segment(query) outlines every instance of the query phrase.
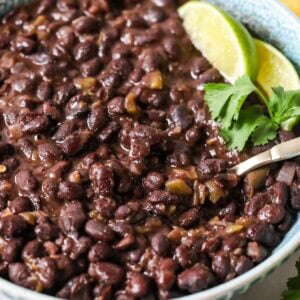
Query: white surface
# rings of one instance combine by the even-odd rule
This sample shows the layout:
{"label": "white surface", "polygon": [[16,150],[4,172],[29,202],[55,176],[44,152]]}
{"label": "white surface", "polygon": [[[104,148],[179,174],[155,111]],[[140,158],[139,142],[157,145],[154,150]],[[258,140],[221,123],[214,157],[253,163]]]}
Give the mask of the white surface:
{"label": "white surface", "polygon": [[300,255],[300,251],[296,252],[291,258],[280,267],[272,274],[261,283],[251,288],[248,292],[241,296],[233,300],[279,300],[282,292],[286,287],[286,283],[288,278],[296,275],[296,271],[295,264],[298,259],[299,259]]}

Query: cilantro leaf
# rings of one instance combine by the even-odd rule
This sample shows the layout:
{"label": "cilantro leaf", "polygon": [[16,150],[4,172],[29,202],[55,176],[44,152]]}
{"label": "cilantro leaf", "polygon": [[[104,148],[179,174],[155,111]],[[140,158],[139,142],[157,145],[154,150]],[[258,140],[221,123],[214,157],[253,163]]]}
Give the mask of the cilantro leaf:
{"label": "cilantro leaf", "polygon": [[300,115],[300,107],[294,107],[292,108],[291,108],[282,116],[281,121],[282,122],[288,119],[290,119],[294,117],[296,117]]}
{"label": "cilantro leaf", "polygon": [[230,85],[228,84],[214,83],[209,83],[205,85],[205,92],[206,90],[205,99],[207,104],[209,108],[209,110],[211,114],[214,119],[218,119],[224,106],[230,98],[232,94],[232,90]]}
{"label": "cilantro leaf", "polygon": [[287,286],[287,290],[285,290],[282,294],[282,300],[296,300],[300,299],[300,259],[296,262],[297,274],[295,277],[288,279]]}
{"label": "cilantro leaf", "polygon": [[225,107],[223,111],[225,111],[221,116],[220,121],[221,125],[225,128],[229,128],[231,125],[233,119],[236,120],[237,120],[239,115],[240,109],[245,101],[247,97],[248,96],[243,96],[238,98],[236,95],[233,95],[230,100],[226,107]]}
{"label": "cilantro leaf", "polygon": [[300,90],[288,91],[284,91],[283,87],[275,87],[277,88],[273,88],[273,94],[270,100],[269,105],[273,113],[273,118],[275,122],[279,123],[279,124],[288,119],[299,115],[300,113],[299,109],[297,109],[300,105]]}
{"label": "cilantro leaf", "polygon": [[205,90],[206,92],[205,99],[210,111],[213,118],[219,121],[221,125],[225,128],[230,128],[233,119],[235,120],[238,118],[239,112],[246,99],[250,94],[256,90],[256,88],[253,84],[248,76],[244,75],[236,81],[234,85],[227,84],[209,83],[205,85]]}
{"label": "cilantro leaf", "polygon": [[238,120],[234,123],[232,127],[228,129],[222,129],[221,132],[225,139],[228,143],[228,147],[231,149],[237,149],[241,152],[245,146],[247,141],[254,131],[259,125],[261,121],[262,112],[262,108],[258,106],[251,106],[246,109],[240,111]]}
{"label": "cilantro leaf", "polygon": [[270,141],[276,138],[278,129],[279,128],[278,124],[273,121],[272,119],[268,118],[265,116],[261,116],[259,119],[258,125],[254,132],[253,131],[252,137],[253,145],[256,146],[267,144]]}
{"label": "cilantro leaf", "polygon": [[[220,125],[221,133],[227,142],[228,147],[231,149],[243,150],[250,137],[254,146],[263,145],[276,138],[280,126],[283,128],[290,128],[296,123],[300,121],[300,90],[286,91],[281,87],[273,88],[273,94],[271,99],[267,99],[264,95],[252,82],[248,75],[244,75],[236,81],[234,85],[219,83],[209,83],[204,86],[206,92],[205,96],[205,100],[211,113],[213,119],[217,120]],[[242,108],[249,95],[255,91],[266,107],[266,111],[256,105],[249,106],[245,109]],[[270,116],[265,116],[266,112]]]}

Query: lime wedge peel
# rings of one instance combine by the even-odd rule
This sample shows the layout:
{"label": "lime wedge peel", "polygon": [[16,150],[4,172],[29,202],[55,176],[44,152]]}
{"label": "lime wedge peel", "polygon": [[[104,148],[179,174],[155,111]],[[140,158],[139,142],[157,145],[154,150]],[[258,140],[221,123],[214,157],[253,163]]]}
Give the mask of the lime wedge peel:
{"label": "lime wedge peel", "polygon": [[258,58],[255,43],[253,39],[243,25],[226,13],[217,7],[209,3],[200,1],[190,1],[179,8],[179,14],[183,20],[183,25],[186,31],[189,35],[196,48],[201,51],[206,58],[214,65],[229,82],[234,83],[240,77],[245,74],[249,75],[251,79],[255,80],[258,72]]}

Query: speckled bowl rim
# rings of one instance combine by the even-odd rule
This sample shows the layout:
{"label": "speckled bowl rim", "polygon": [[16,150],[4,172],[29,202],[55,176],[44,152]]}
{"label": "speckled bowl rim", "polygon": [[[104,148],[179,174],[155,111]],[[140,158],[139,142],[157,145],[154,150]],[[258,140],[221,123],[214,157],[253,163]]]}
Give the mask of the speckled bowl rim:
{"label": "speckled bowl rim", "polygon": [[[286,234],[283,240],[270,256],[265,260],[244,274],[230,281],[204,291],[178,298],[175,300],[213,300],[226,297],[228,299],[237,293],[242,293],[251,286],[256,284],[273,271],[277,267],[292,255],[300,246],[300,234],[298,233],[300,226],[300,214],[298,214],[297,220],[291,229]],[[59,298],[35,292],[14,284],[7,280],[0,278],[0,291],[10,296],[16,297],[20,297],[20,299],[37,300],[58,300]],[[299,31],[300,29],[300,22],[298,18],[281,4],[278,0],[269,1],[297,26],[299,25]],[[286,237],[290,240],[285,241]]]}

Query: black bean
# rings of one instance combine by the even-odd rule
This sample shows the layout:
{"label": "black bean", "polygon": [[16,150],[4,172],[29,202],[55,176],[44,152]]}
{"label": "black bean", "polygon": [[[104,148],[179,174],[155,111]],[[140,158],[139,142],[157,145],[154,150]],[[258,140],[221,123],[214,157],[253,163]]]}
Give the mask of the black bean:
{"label": "black bean", "polygon": [[38,185],[38,181],[37,180],[29,170],[24,170],[20,171],[16,174],[15,179],[16,183],[20,190],[27,192],[33,191],[33,190],[37,189]]}
{"label": "black bean", "polygon": [[208,238],[208,239],[204,241],[201,247],[202,252],[204,252],[206,254],[211,254],[209,253],[217,251],[221,244],[221,241],[219,237],[211,237],[213,238]]}
{"label": "black bean", "polygon": [[83,196],[84,195],[83,190],[80,184],[73,182],[68,181],[64,181],[59,184],[58,197],[61,199],[68,201],[76,200],[80,200]]}
{"label": "black bean", "polygon": [[41,218],[38,223],[35,227],[34,231],[37,238],[42,241],[45,242],[50,240],[54,240],[58,235],[58,229],[56,225],[46,218]]}
{"label": "black bean", "polygon": [[56,36],[58,37],[60,44],[71,47],[74,43],[76,38],[74,33],[71,27],[67,26],[63,26],[56,32]]}
{"label": "black bean", "polygon": [[99,163],[92,165],[90,169],[89,176],[93,184],[95,192],[98,193],[102,195],[108,195],[112,194],[114,185],[114,181],[113,174],[112,170],[105,166]]}
{"label": "black bean", "polygon": [[62,144],[58,144],[60,147],[63,153],[70,156],[73,156],[79,153],[82,149],[84,145],[84,142],[85,136],[81,136],[81,134],[77,132],[74,132],[74,134],[70,135],[67,136]]}
{"label": "black bean", "polygon": [[227,205],[222,209],[221,209],[219,213],[220,217],[222,217],[227,221],[233,221],[235,217],[235,214],[237,211],[238,210],[237,205],[235,202],[231,202]]}
{"label": "black bean", "polygon": [[249,242],[247,248],[247,254],[255,263],[259,263],[260,262],[266,258],[268,253],[266,249],[262,246],[256,242]]}
{"label": "black bean", "polygon": [[57,180],[49,178],[48,178],[44,180],[42,184],[42,190],[44,194],[45,194],[47,198],[52,199],[56,197],[58,192],[58,184]]}
{"label": "black bean", "polygon": [[114,45],[112,52],[112,58],[115,59],[119,59],[124,57],[128,57],[130,54],[130,47],[124,44],[119,42]]}
{"label": "black bean", "polygon": [[53,99],[54,103],[58,105],[63,105],[67,103],[70,98],[76,94],[76,89],[74,85],[70,83],[66,83],[61,85],[56,88],[55,95]]}
{"label": "black bean", "polygon": [[64,282],[74,276],[76,272],[75,267],[75,263],[68,257],[64,255],[57,255],[55,258],[56,265],[59,272],[60,279]]}
{"label": "black bean", "polygon": [[152,172],[148,174],[144,180],[144,185],[147,190],[152,191],[159,190],[164,185],[165,181],[164,176],[161,174],[157,172]]}
{"label": "black bean", "polygon": [[140,95],[139,98],[140,101],[144,103],[148,104],[156,108],[160,108],[166,101],[166,95],[164,91],[149,90],[145,89],[144,89]]}
{"label": "black bean", "polygon": [[269,190],[271,197],[272,203],[274,203],[280,205],[285,205],[288,199],[288,188],[286,184],[279,182],[277,182],[273,184]]}
{"label": "black bean", "polygon": [[91,59],[97,55],[97,49],[96,45],[90,42],[81,42],[83,43],[79,43],[74,49],[74,52],[73,52],[75,60],[79,61],[80,62],[84,62],[90,59]]}
{"label": "black bean", "polygon": [[190,267],[196,263],[198,259],[197,254],[194,249],[190,248],[189,248],[185,245],[182,244],[175,249],[174,257],[180,266],[185,269],[186,268]]}
{"label": "black bean", "polygon": [[280,232],[287,232],[290,228],[293,222],[293,217],[290,212],[286,211],[285,214],[284,218],[283,219],[278,226],[279,227],[277,227]]}
{"label": "black bean", "polygon": [[283,206],[275,204],[268,204],[259,210],[257,217],[260,221],[265,223],[272,224],[276,224],[283,220],[285,214],[285,210]]}
{"label": "black bean", "polygon": [[182,128],[184,130],[188,128],[191,124],[193,119],[192,117],[187,110],[183,105],[176,105],[171,111],[171,118],[175,125]]}
{"label": "black bean", "polygon": [[191,68],[191,74],[193,78],[197,78],[205,71],[210,68],[210,65],[208,61],[203,57],[200,57],[193,60]]}
{"label": "black bean", "polygon": [[212,68],[208,70],[201,74],[199,78],[199,82],[200,84],[204,84],[210,82],[219,82],[221,79],[222,78],[218,70],[214,68]]}
{"label": "black bean", "polygon": [[244,273],[253,267],[253,263],[249,258],[245,256],[241,256],[238,260],[236,265],[235,268],[235,272],[239,275]]}
{"label": "black bean", "polygon": [[100,59],[96,57],[97,58],[94,58],[85,62],[80,65],[80,69],[83,75],[86,76],[94,76],[98,74],[99,73],[102,66],[102,63]]}
{"label": "black bean", "polygon": [[193,127],[191,128],[186,131],[186,135],[185,136],[186,140],[188,143],[193,145],[194,144],[198,142],[201,137],[201,132],[195,127]]}
{"label": "black bean", "polygon": [[40,143],[38,146],[38,153],[41,160],[41,161],[50,162],[54,162],[59,160],[63,157],[62,156],[60,149],[53,144],[54,143],[45,142],[44,143]]}
{"label": "black bean", "polygon": [[25,261],[35,258],[42,257],[44,254],[44,248],[42,243],[36,240],[32,240],[25,245],[22,252],[22,259]]}
{"label": "black bean", "polygon": [[145,12],[144,16],[143,16],[145,21],[149,24],[156,23],[163,21],[165,18],[166,17],[163,10],[158,8],[159,7],[153,6],[152,6]]}
{"label": "black bean", "polygon": [[106,218],[111,218],[114,213],[115,209],[117,208],[117,204],[116,201],[111,198],[107,197],[100,197],[100,198],[94,201],[94,207],[100,214]]}
{"label": "black bean", "polygon": [[30,200],[26,197],[18,197],[13,200],[8,202],[8,207],[13,213],[17,214],[22,212],[31,211],[32,209],[32,204]]}
{"label": "black bean", "polygon": [[248,215],[253,217],[257,215],[258,211],[269,201],[269,196],[263,193],[257,193],[257,194],[247,201],[247,202],[244,208],[244,212]]}
{"label": "black bean", "polygon": [[226,253],[220,252],[222,253],[218,253],[212,257],[212,270],[216,273],[218,277],[224,280],[229,273],[231,269],[230,268],[230,259],[227,253]]}
{"label": "black bean", "polygon": [[37,48],[37,43],[31,38],[20,35],[21,36],[18,36],[15,42],[14,47],[16,50],[26,55],[32,54]]}
{"label": "black bean", "polygon": [[23,243],[21,238],[18,239],[14,238],[9,240],[8,240],[2,251],[1,255],[3,260],[10,263],[18,261],[20,256],[21,250]]}
{"label": "black bean", "polygon": [[60,228],[66,233],[70,233],[78,231],[84,224],[87,218],[84,211],[81,203],[76,201],[72,202],[64,205],[61,210],[60,213],[58,221]]}
{"label": "black bean", "polygon": [[28,229],[29,225],[25,220],[24,218],[18,215],[8,215],[10,216],[2,217],[0,220],[0,234],[8,237],[15,237],[20,236]]}
{"label": "black bean", "polygon": [[151,246],[154,251],[159,255],[162,256],[166,256],[168,252],[170,245],[170,243],[167,237],[162,234],[160,234],[158,233],[151,238]]}
{"label": "black bean", "polygon": [[91,281],[90,277],[86,274],[85,273],[73,278],[67,282],[65,286],[57,293],[56,297],[67,299],[65,298],[74,299],[90,299],[90,295]]}
{"label": "black bean", "polygon": [[161,141],[161,137],[160,132],[156,129],[150,126],[144,125],[138,125],[130,132],[130,136],[132,140],[132,141],[137,140],[144,140],[150,144],[150,145],[154,145],[160,142]]}
{"label": "black bean", "polygon": [[147,200],[152,203],[167,203],[169,204],[178,202],[178,197],[174,195],[169,192],[165,191],[163,191],[157,190],[153,192],[148,196]]}
{"label": "black bean", "polygon": [[42,101],[50,100],[53,94],[53,89],[51,84],[47,82],[41,82],[38,86],[36,92],[37,97]]}
{"label": "black bean", "polygon": [[[136,29],[134,32],[133,39],[134,46],[145,46],[150,44],[157,40],[159,37],[159,30],[158,30],[154,27],[147,30],[140,30]],[[126,37],[121,41],[126,41]]]}
{"label": "black bean", "polygon": [[108,114],[112,117],[119,115],[121,115],[125,113],[125,107],[124,103],[125,99],[121,97],[117,97],[113,99],[112,99],[107,105]]}
{"label": "black bean", "polygon": [[220,173],[226,170],[226,166],[227,166],[226,160],[222,159],[205,159],[200,162],[198,166],[198,173],[203,176],[208,175],[213,175],[219,173]]}
{"label": "black bean", "polygon": [[241,248],[246,245],[246,240],[243,236],[239,235],[232,235],[224,239],[223,242],[223,250],[226,252],[230,252],[234,250],[234,249]]}
{"label": "black bean", "polygon": [[90,262],[95,263],[102,261],[106,261],[110,259],[113,255],[113,250],[107,243],[99,242],[98,243],[91,247],[91,248],[88,254],[88,258]]}
{"label": "black bean", "polygon": [[182,214],[180,216],[178,220],[179,225],[185,228],[191,227],[193,225],[199,220],[199,213],[197,209],[192,209],[188,210]]}
{"label": "black bean", "polygon": [[9,265],[9,279],[14,283],[32,290],[35,290],[37,286],[37,280],[31,276],[30,272],[26,265],[23,263],[14,263]]}
{"label": "black bean", "polygon": [[88,274],[93,278],[105,284],[110,285],[117,286],[121,284],[123,280],[124,276],[124,271],[121,267],[117,265],[112,263],[101,262],[99,263],[94,263],[90,264]]}
{"label": "black bean", "polygon": [[99,138],[101,142],[108,142],[112,137],[116,135],[116,134],[120,128],[119,124],[117,122],[111,121],[111,123],[110,121],[106,127],[105,127],[100,131]]}
{"label": "black bean", "polygon": [[277,233],[275,232],[273,227],[270,225],[262,224],[258,223],[258,224],[251,225],[247,230],[246,233],[246,237],[252,241],[254,241],[259,242],[268,247],[272,247],[276,245],[279,241],[279,237]]}
{"label": "black bean", "polygon": [[103,242],[111,242],[115,237],[114,233],[108,226],[104,224],[99,221],[95,220],[89,220],[86,224],[85,226],[85,230],[90,237],[96,240],[99,240]]}
{"label": "black bean", "polygon": [[126,285],[128,291],[131,296],[139,298],[144,297],[148,294],[149,290],[149,282],[148,278],[144,275],[140,273],[136,272],[130,272],[129,271],[127,280]]}
{"label": "black bean", "polygon": [[84,116],[89,111],[89,107],[88,105],[90,101],[89,97],[80,94],[72,97],[67,104],[65,109],[66,113],[66,115],[70,118],[75,118]]}
{"label": "black bean", "polygon": [[57,277],[58,273],[57,271],[57,267],[55,262],[52,258],[48,257],[44,257],[37,260],[36,266],[37,272],[41,281],[42,285],[45,289],[51,289],[56,283],[58,278]]}
{"label": "black bean", "polygon": [[72,24],[74,29],[79,33],[93,33],[98,31],[100,23],[99,24],[99,19],[97,18],[85,16],[81,16],[73,21]]}
{"label": "black bean", "polygon": [[35,84],[33,80],[29,78],[21,78],[13,81],[12,85],[12,89],[16,92],[21,94],[22,93],[29,93],[33,91],[35,87]]}
{"label": "black bean", "polygon": [[187,269],[178,275],[177,283],[180,288],[186,290],[187,290],[192,293],[198,291],[200,291],[207,288],[211,286],[215,283],[215,279],[213,275],[206,266],[200,265],[200,264],[188,269]]}
{"label": "black bean", "polygon": [[161,54],[157,51],[145,51],[142,55],[141,59],[142,67],[145,72],[149,72],[154,71],[160,68],[163,63],[163,58]]}
{"label": "black bean", "polygon": [[105,126],[107,120],[107,116],[105,112],[102,108],[94,108],[96,109],[92,109],[88,117],[87,122],[89,128],[92,132],[96,132],[101,129]]}
{"label": "black bean", "polygon": [[174,260],[169,258],[164,258],[166,259],[161,260],[156,271],[155,275],[157,284],[161,289],[166,290],[170,289],[174,284],[176,280],[176,274],[177,264]]}
{"label": "black bean", "polygon": [[24,125],[22,130],[24,133],[33,134],[43,133],[49,129],[51,124],[48,117],[45,115],[37,115],[30,121]]}
{"label": "black bean", "polygon": [[181,50],[176,40],[176,39],[169,37],[171,38],[166,38],[163,42],[163,44],[164,48],[168,55],[168,56],[171,60],[175,60],[180,56],[181,52]]}

